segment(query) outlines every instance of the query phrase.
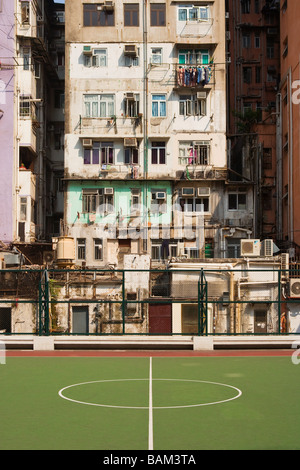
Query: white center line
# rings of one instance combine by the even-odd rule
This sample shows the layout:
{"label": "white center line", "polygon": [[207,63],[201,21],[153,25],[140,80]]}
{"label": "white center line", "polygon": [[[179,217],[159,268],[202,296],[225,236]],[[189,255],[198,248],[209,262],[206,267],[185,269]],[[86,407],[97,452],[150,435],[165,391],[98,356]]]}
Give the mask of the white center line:
{"label": "white center line", "polygon": [[149,376],[149,416],[148,435],[148,450],[153,450],[153,413],[152,394],[152,357],[150,357]]}

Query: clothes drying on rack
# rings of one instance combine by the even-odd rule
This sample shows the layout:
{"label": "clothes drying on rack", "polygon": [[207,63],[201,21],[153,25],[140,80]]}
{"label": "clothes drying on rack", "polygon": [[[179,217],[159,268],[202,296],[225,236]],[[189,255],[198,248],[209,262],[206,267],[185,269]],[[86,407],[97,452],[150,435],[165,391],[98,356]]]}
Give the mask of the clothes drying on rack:
{"label": "clothes drying on rack", "polygon": [[210,82],[212,74],[211,66],[180,66],[177,70],[177,82],[178,86],[192,87],[199,86],[204,86]]}

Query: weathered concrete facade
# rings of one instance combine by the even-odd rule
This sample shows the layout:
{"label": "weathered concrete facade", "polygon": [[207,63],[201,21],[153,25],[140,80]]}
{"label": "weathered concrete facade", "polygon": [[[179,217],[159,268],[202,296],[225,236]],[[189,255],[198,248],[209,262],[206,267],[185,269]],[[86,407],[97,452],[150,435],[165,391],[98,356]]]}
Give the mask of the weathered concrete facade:
{"label": "weathered concrete facade", "polygon": [[[73,236],[75,244],[75,263],[80,265],[82,261],[88,266],[103,266],[111,259],[114,264],[119,248],[120,233],[124,233],[124,225],[140,226],[139,254],[147,253],[155,260],[161,259],[162,232],[168,226],[172,255],[178,256],[180,250],[189,256],[193,247],[193,257],[226,257],[231,249],[228,236],[234,240],[233,246],[239,246],[239,239],[252,236],[253,216],[252,194],[241,188],[243,203],[235,203],[240,196],[236,186],[227,186],[226,113],[225,2],[208,2],[204,5],[173,2],[146,4],[140,1],[134,4],[118,1],[111,4],[76,1],[71,3],[66,0],[66,57],[65,216],[65,226],[62,235]],[[114,254],[108,250],[103,230],[108,224],[115,225],[115,237],[110,236],[110,245],[115,244]],[[94,243],[102,243],[103,253],[100,260],[93,252]],[[194,232],[194,242],[180,230],[183,224],[187,224],[190,232]],[[138,247],[133,243],[134,254]]]}

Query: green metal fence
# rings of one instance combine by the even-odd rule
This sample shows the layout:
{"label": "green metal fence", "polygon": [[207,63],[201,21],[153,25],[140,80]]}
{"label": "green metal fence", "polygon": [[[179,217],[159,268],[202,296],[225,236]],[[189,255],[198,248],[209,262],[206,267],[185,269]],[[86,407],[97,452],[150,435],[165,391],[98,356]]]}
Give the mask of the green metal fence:
{"label": "green metal fence", "polygon": [[8,269],[0,271],[0,334],[5,335],[17,334],[54,335],[226,335],[270,335],[287,334],[291,335],[300,333],[300,298],[291,291],[298,279],[300,284],[300,272],[294,268],[290,271],[275,268],[271,269],[184,269],[177,266],[175,270],[171,268],[143,270],[98,269]]}

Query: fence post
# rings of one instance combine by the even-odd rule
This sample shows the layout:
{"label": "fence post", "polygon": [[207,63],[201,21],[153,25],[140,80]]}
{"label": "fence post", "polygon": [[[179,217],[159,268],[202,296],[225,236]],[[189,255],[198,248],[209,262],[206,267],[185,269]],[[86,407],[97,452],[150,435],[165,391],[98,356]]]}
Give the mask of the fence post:
{"label": "fence post", "polygon": [[45,335],[49,335],[49,287],[48,272],[46,268],[42,275],[41,279],[39,283],[39,336]]}

